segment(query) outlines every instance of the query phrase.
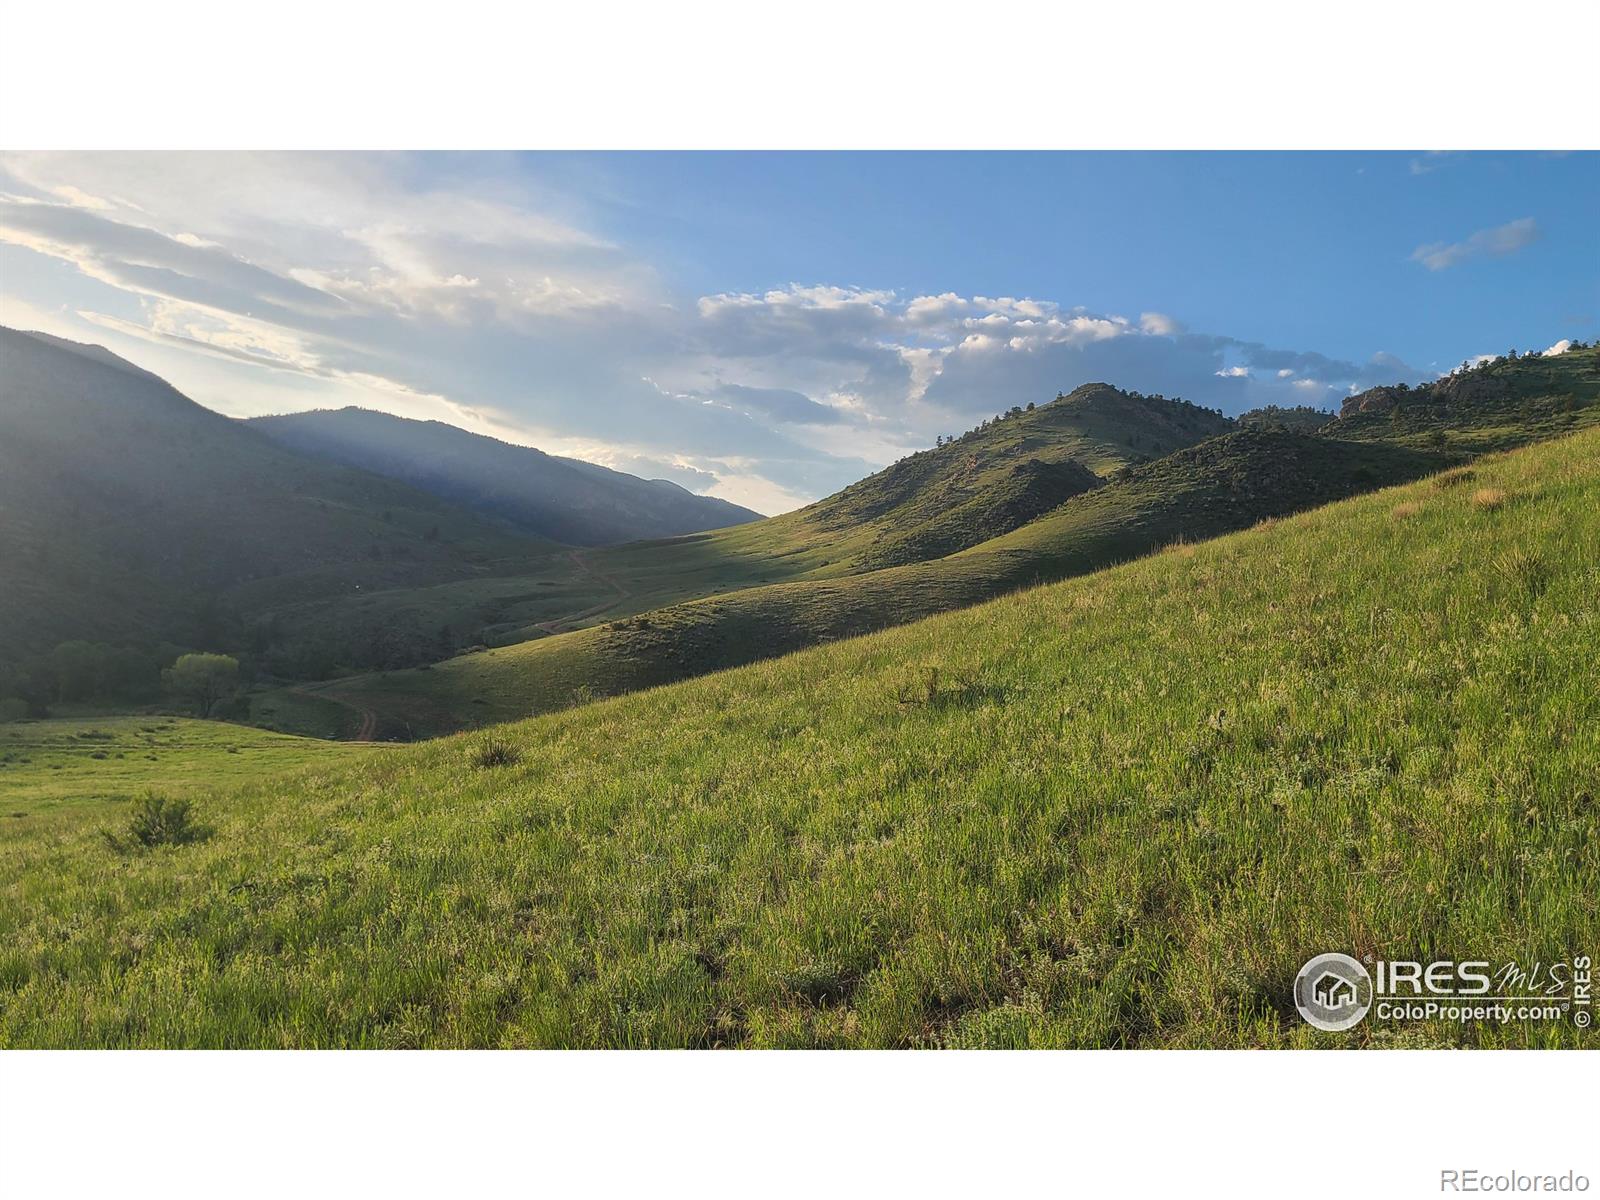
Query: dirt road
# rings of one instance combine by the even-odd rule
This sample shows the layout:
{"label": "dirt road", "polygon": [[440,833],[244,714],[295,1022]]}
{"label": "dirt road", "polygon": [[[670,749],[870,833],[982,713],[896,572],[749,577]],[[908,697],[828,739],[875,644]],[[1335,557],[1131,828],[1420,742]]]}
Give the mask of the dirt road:
{"label": "dirt road", "polygon": [[580,571],[610,588],[617,594],[613,597],[599,604],[547,621],[533,623],[533,627],[554,634],[568,631],[578,622],[600,614],[616,606],[632,594],[613,577],[598,570],[589,563],[580,549],[569,552],[569,558]]}

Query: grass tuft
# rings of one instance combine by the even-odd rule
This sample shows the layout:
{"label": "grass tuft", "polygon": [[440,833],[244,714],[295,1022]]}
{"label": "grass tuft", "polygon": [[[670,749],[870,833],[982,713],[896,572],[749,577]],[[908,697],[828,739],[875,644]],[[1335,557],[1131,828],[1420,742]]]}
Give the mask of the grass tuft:
{"label": "grass tuft", "polygon": [[1422,509],[1420,502],[1412,500],[1395,505],[1391,512],[1392,518],[1403,520],[1416,516]]}
{"label": "grass tuft", "polygon": [[1538,553],[1524,547],[1520,547],[1495,560],[1495,572],[1516,590],[1530,600],[1537,599],[1549,587],[1553,572],[1546,560]]}
{"label": "grass tuft", "polygon": [[495,737],[478,745],[472,752],[472,763],[480,769],[489,769],[514,765],[521,759],[521,752],[509,742]]}
{"label": "grass tuft", "polygon": [[1503,489],[1493,488],[1480,488],[1472,494],[1471,501],[1474,506],[1481,511],[1494,511],[1503,507],[1507,500],[1507,494]]}

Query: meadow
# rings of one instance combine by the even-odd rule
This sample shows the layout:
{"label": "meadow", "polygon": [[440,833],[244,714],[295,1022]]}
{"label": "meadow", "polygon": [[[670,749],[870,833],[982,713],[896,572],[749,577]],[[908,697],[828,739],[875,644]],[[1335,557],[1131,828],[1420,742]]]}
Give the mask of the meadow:
{"label": "meadow", "polygon": [[1417,481],[896,628],[676,684],[219,792],[199,803],[212,836],[188,845],[119,852],[102,838],[103,811],[0,823],[0,1045],[13,1046],[1289,1047],[1595,1045],[1572,1024],[1365,1023],[1345,1035],[1316,1032],[1294,1015],[1290,985],[1301,962],[1328,949],[1393,958],[1562,959],[1600,946],[1600,679],[1600,430],[1590,430]]}
{"label": "meadow", "polygon": [[151,787],[177,794],[234,786],[288,770],[347,761],[368,747],[289,736],[243,725],[162,715],[31,720],[0,724],[0,794],[10,806],[36,809],[67,803],[126,799]]}

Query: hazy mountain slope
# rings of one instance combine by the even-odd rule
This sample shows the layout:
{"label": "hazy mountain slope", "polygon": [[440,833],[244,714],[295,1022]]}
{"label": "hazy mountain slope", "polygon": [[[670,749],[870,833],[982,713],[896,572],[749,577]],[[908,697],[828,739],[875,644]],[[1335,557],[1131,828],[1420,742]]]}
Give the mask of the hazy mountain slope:
{"label": "hazy mountain slope", "polygon": [[297,451],[388,476],[451,501],[505,519],[537,535],[573,545],[597,545],[703,531],[760,519],[760,514],[716,498],[699,496],[665,480],[648,480],[479,435],[436,421],[414,421],[358,407],[255,418],[249,423],[278,442]]}
{"label": "hazy mountain slope", "polygon": [[1340,443],[1271,428],[1228,434],[1137,468],[1101,488],[1080,494],[1027,525],[945,558],[836,578],[809,579],[739,590],[539,641],[459,657],[423,670],[354,677],[317,687],[316,692],[387,715],[392,736],[419,736],[566,706],[577,697],[629,691],[793,651],[822,641],[865,633],[974,603],[1006,591],[1100,568],[1179,541],[1202,539],[1439,470],[1457,460],[1428,451],[1384,444]]}
{"label": "hazy mountain slope", "polygon": [[1597,943],[1595,805],[1600,792],[1600,701],[1592,662],[1600,616],[1600,430],[1475,463],[1471,487],[1418,483],[860,639],[471,736],[364,756],[353,766],[226,793],[200,808],[217,833],[199,844],[111,860],[99,833],[126,810],[67,805],[8,821],[0,855],[0,1046],[332,1046],[1595,1047],[1600,1036],[1569,1021],[1366,1023],[1344,1034],[1319,1033],[1295,1015],[1291,986],[1300,964],[1331,947],[1425,961],[1451,946],[1548,962]]}
{"label": "hazy mountain slope", "polygon": [[208,411],[157,378],[104,351],[0,328],[0,599],[0,658],[43,652],[62,639],[215,641],[229,619],[286,598],[432,582],[478,574],[498,559],[518,564],[552,549],[397,482],[294,454],[241,423]]}

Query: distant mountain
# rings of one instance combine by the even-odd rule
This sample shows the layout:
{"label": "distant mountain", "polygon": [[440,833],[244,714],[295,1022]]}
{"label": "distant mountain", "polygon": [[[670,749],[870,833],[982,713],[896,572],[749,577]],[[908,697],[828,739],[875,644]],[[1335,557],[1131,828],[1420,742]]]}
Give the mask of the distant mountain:
{"label": "distant mountain", "polygon": [[247,423],[288,448],[393,478],[456,503],[499,517],[539,536],[574,545],[591,546],[699,532],[759,520],[760,514],[719,499],[697,495],[666,480],[650,480],[465,431],[441,422],[411,420],[353,407],[258,418]]}
{"label": "distant mountain", "polygon": [[1404,385],[1373,388],[1345,399],[1339,417],[1319,430],[1326,436],[1354,440],[1386,440],[1479,452],[1510,449],[1592,423],[1600,409],[1600,346],[1579,345],[1555,355],[1503,356],[1413,388]]}
{"label": "distant mountain", "polygon": [[[1102,488],[1110,475],[1232,429],[1225,416],[1187,403],[1090,384],[1031,409],[1018,406],[966,433],[908,457],[808,508],[715,531],[594,548],[553,558],[538,571],[491,586],[473,579],[414,591],[313,600],[281,612],[283,628],[297,630],[302,648],[283,645],[294,665],[281,673],[323,679],[342,670],[391,670],[439,660],[442,644],[506,646],[686,601],[784,581],[833,579],[947,556],[1016,529],[1082,494]],[[586,683],[581,672],[560,681],[567,692]]]}
{"label": "distant mountain", "polygon": [[248,426],[198,405],[153,375],[98,347],[0,328],[0,625],[0,661],[41,654],[62,640],[225,645],[239,635],[242,617],[282,601],[455,580],[550,553],[554,548],[398,482],[294,453]]}

